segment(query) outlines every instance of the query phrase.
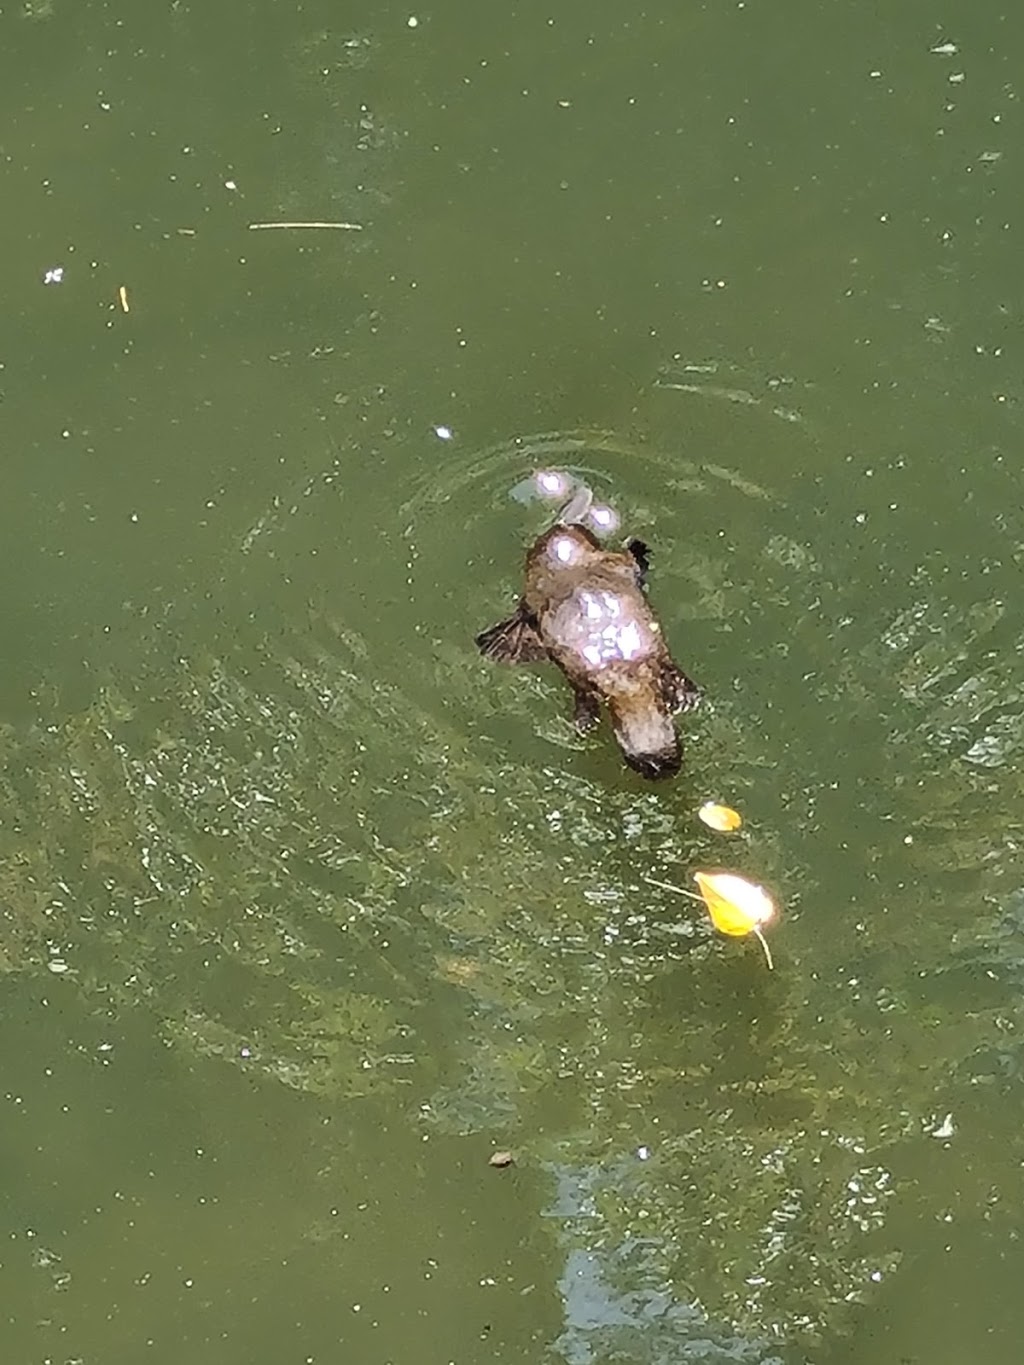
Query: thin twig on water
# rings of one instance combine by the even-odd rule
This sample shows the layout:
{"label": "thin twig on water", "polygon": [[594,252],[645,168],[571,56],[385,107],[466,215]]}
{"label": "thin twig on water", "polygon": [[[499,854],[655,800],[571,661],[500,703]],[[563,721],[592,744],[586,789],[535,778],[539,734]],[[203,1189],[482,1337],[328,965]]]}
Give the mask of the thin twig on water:
{"label": "thin twig on water", "polygon": [[279,222],[258,222],[248,224],[249,230],[292,229],[329,229],[353,231],[362,231],[363,225],[358,223],[339,221],[335,222],[327,221],[281,221]]}
{"label": "thin twig on water", "polygon": [[644,875],[643,880],[649,884],[687,897],[702,904],[705,903],[702,897],[681,887]]}
{"label": "thin twig on water", "polygon": [[763,949],[767,964],[768,970],[774,970],[774,965],[772,955],[768,943],[759,927],[755,925],[752,929],[752,933],[757,937]]}

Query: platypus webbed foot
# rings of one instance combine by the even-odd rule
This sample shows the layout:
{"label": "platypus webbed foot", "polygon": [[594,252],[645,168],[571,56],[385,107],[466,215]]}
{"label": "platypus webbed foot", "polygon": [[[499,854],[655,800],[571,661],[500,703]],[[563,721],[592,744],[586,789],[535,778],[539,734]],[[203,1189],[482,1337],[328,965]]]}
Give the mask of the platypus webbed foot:
{"label": "platypus webbed foot", "polygon": [[674,664],[669,664],[663,669],[662,682],[666,704],[674,714],[693,710],[700,704],[702,693],[699,687]]}
{"label": "platypus webbed foot", "polygon": [[637,538],[633,538],[626,542],[626,549],[636,562],[638,574],[638,580],[641,586],[646,586],[647,578],[650,571],[650,551],[648,545],[643,541]]}
{"label": "platypus webbed foot", "polygon": [[475,638],[475,643],[484,656],[496,661],[512,664],[538,662],[548,657],[548,651],[542,643],[532,618],[521,603],[515,614],[479,633]]}
{"label": "platypus webbed foot", "polygon": [[590,690],[574,687],[574,703],[573,722],[578,731],[582,734],[587,733],[596,727],[600,720],[600,705],[599,700]]}

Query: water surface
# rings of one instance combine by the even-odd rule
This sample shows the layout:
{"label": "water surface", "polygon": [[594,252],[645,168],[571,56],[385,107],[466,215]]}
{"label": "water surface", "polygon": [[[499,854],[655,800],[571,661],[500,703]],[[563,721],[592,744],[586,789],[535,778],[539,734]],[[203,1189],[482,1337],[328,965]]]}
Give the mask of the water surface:
{"label": "water surface", "polygon": [[[1021,1169],[1018,1038],[1022,979],[1020,514],[1017,322],[1020,19],[956,6],[944,21],[917,1],[883,17],[801,0],[783,18],[766,6],[492,7],[260,6],[254,13],[51,1],[0,14],[5,197],[0,376],[5,424],[2,883],[5,1347],[12,1360],[326,1360],[790,1365],[1018,1359]],[[652,596],[680,662],[707,690],[678,780],[652,788],[623,769],[608,735],[577,739],[557,676],[488,668],[471,638],[515,601],[521,552],[546,515],[510,492],[540,465],[576,470],[653,546]],[[646,883],[721,862],[767,883],[783,906],[770,975],[754,946],[717,939],[694,906]],[[693,815],[709,796],[742,808],[746,830],[727,844]],[[349,227],[251,231],[266,221],[338,222]]]}

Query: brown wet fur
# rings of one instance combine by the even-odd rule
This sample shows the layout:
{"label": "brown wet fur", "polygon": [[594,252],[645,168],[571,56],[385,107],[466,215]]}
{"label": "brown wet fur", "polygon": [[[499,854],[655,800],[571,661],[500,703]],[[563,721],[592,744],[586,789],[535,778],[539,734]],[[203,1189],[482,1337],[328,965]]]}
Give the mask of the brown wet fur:
{"label": "brown wet fur", "polygon": [[[607,550],[585,527],[557,525],[539,537],[526,556],[524,592],[515,614],[475,637],[483,655],[507,663],[528,663],[548,659],[560,668],[575,693],[574,720],[582,732],[598,723],[602,703],[608,710],[616,740],[629,766],[651,779],[671,776],[680,769],[681,750],[672,715],[697,706],[701,693],[671,657],[644,590],[648,550],[635,540],[624,551]],[[636,657],[589,659],[584,651],[600,646],[587,612],[596,602],[614,610],[614,627],[627,627],[627,639],[640,641]],[[560,561],[552,548],[557,537],[567,538],[568,563]]]}

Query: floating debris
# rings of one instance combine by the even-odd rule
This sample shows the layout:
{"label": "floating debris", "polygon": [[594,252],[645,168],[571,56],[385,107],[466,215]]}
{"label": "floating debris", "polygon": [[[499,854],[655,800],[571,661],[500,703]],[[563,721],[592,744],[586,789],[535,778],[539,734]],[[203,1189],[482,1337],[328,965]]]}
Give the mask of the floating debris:
{"label": "floating debris", "polygon": [[754,933],[761,945],[770,971],[774,965],[769,947],[760,927],[775,915],[774,903],[763,887],[734,873],[711,873],[695,872],[694,877],[715,926],[723,934],[739,937]]}
{"label": "floating debris", "polygon": [[722,872],[716,873],[694,872],[694,878],[702,894],[697,895],[679,886],[645,875],[644,879],[647,883],[703,903],[708,911],[716,929],[729,936],[740,937],[753,934],[761,945],[769,971],[774,969],[774,964],[770,949],[761,929],[775,914],[774,902],[762,886],[734,873]]}
{"label": "floating debris", "polygon": [[735,810],[727,805],[710,802],[706,802],[700,808],[697,813],[700,820],[710,828],[719,832],[731,832],[740,828],[743,823],[742,816]]}
{"label": "floating debris", "polygon": [[352,231],[362,231],[362,224],[342,221],[335,222],[327,221],[281,221],[279,222],[257,222],[248,224],[249,230],[303,229],[330,229]]}

